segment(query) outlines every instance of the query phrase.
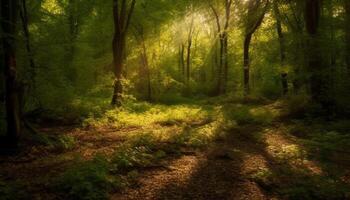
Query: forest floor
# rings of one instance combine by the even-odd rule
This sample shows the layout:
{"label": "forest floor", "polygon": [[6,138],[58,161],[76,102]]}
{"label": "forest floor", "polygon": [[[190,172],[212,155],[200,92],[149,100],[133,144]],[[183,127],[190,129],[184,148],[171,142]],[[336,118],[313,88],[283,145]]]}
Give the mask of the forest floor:
{"label": "forest floor", "polygon": [[[39,131],[46,134],[36,138],[43,144],[30,146],[17,156],[8,157],[0,156],[0,199],[29,199],[54,199],[102,199],[107,198],[112,200],[143,199],[232,199],[236,200],[291,199],[350,199],[350,156],[347,150],[350,139],[344,132],[348,131],[349,121],[336,121],[325,124],[323,121],[309,122],[305,120],[292,120],[287,117],[282,102],[267,103],[223,102],[216,104],[209,102],[201,102],[193,104],[184,104],[171,106],[142,104],[134,105],[126,109],[109,111],[100,116],[87,119],[82,127],[56,126],[40,126]],[[111,182],[112,188],[101,186]]]}

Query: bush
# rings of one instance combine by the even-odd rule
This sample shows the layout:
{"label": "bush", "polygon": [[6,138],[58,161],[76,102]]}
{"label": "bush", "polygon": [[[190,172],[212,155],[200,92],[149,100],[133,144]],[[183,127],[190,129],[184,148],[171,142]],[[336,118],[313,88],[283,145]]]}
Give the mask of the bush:
{"label": "bush", "polygon": [[309,105],[310,99],[308,96],[304,95],[292,95],[288,97],[287,96],[286,102],[287,110],[287,114],[292,117],[304,117]]}
{"label": "bush", "polygon": [[264,109],[253,109],[248,106],[242,106],[244,105],[240,106],[235,106],[232,108],[224,108],[228,119],[234,120],[236,121],[238,125],[255,124],[270,124],[273,120],[273,114],[268,111]]}
{"label": "bush", "polygon": [[3,200],[22,200],[31,199],[30,196],[26,191],[23,185],[16,183],[11,183],[0,180],[0,199]]}
{"label": "bush", "polygon": [[108,193],[114,189],[119,188],[123,186],[123,182],[119,179],[111,178],[108,173],[109,173],[109,166],[107,160],[100,156],[96,156],[92,161],[80,162],[75,166],[67,171],[59,177],[54,185],[55,188],[59,193],[62,196],[66,199],[79,200],[100,200],[108,198]]}

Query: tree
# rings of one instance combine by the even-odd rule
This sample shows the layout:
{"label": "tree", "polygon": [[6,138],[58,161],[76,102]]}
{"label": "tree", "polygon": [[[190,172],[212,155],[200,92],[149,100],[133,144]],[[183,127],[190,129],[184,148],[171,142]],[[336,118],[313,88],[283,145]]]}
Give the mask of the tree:
{"label": "tree", "polygon": [[113,50],[113,61],[115,78],[114,85],[114,90],[111,104],[114,105],[120,106],[121,101],[122,87],[122,73],[124,61],[125,57],[124,58],[125,50],[125,45],[127,33],[130,23],[133,12],[135,6],[136,0],[132,0],[129,6],[128,5],[127,0],[113,0],[113,12],[115,31],[113,40],[112,44]]}
{"label": "tree", "polygon": [[346,49],[346,61],[348,73],[350,73],[350,1],[348,0],[344,0],[344,5],[346,17],[345,27],[346,43],[347,44]]}
{"label": "tree", "polygon": [[188,90],[190,84],[191,70],[191,54],[192,42],[194,30],[194,18],[193,15],[190,24],[187,40],[187,47],[186,64],[186,68],[185,72],[186,76],[186,86]]}
{"label": "tree", "polygon": [[5,84],[5,95],[6,115],[7,123],[6,146],[9,147],[17,147],[19,135],[21,130],[19,98],[19,90],[17,77],[16,54],[15,47],[16,41],[15,37],[16,33],[16,28],[18,13],[18,5],[19,5],[17,0],[1,0],[1,26],[3,34],[2,35],[2,43],[4,54],[3,56],[5,68],[4,70]]}
{"label": "tree", "polygon": [[28,18],[27,5],[26,0],[21,0],[20,5],[21,3],[20,15],[23,29],[25,40],[25,45],[28,56],[28,58],[30,69],[29,68],[30,75],[30,79],[31,81],[30,86],[34,87],[31,89],[35,90],[36,86],[36,80],[35,82],[36,76],[36,67],[31,46],[30,33],[28,27]]}
{"label": "tree", "polygon": [[147,101],[151,101],[152,99],[152,92],[151,77],[151,73],[149,63],[148,54],[146,45],[145,32],[144,28],[142,24],[138,23],[138,24],[134,26],[135,30],[136,30],[135,37],[139,44],[141,48],[140,55],[141,65],[140,74],[140,78],[139,78],[142,83],[143,86],[145,81],[146,83],[146,87],[142,87],[143,89],[146,88],[146,99]]}
{"label": "tree", "polygon": [[225,0],[225,18],[224,25],[221,24],[220,16],[218,11],[211,3],[210,6],[215,18],[217,27],[217,31],[219,39],[219,50],[220,48],[219,59],[218,72],[216,92],[218,95],[227,93],[226,92],[226,88],[228,73],[228,31],[231,12],[232,0]]}
{"label": "tree", "polygon": [[307,44],[308,48],[308,67],[307,71],[310,77],[308,81],[310,87],[311,97],[313,101],[321,106],[327,113],[331,112],[331,108],[333,103],[329,95],[330,85],[329,69],[327,64],[323,60],[321,53],[322,53],[320,42],[320,38],[319,27],[321,15],[321,0],[307,0],[305,4],[305,23],[308,36]]}
{"label": "tree", "polygon": [[276,0],[275,0],[273,4],[274,13],[276,21],[276,26],[278,37],[280,48],[280,54],[281,70],[280,77],[281,75],[282,94],[285,95],[288,93],[288,74],[285,68],[286,62],[286,55],[285,44],[285,40],[282,28],[281,17],[281,16],[278,5],[278,1]]}
{"label": "tree", "polygon": [[248,3],[248,13],[244,39],[244,90],[244,94],[247,95],[250,93],[250,61],[249,50],[252,37],[252,36],[262,23],[268,8],[269,2],[269,0],[266,0],[264,6],[261,11],[261,6],[263,5],[263,1],[261,0],[250,0]]}

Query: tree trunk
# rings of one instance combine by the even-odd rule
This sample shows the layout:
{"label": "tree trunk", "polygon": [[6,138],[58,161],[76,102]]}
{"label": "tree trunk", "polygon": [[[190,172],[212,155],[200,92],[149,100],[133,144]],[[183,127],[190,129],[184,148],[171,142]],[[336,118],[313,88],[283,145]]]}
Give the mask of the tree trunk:
{"label": "tree trunk", "polygon": [[28,56],[29,64],[30,68],[29,73],[30,71],[30,78],[31,82],[30,87],[31,85],[34,91],[36,88],[36,69],[35,62],[33,57],[33,53],[31,47],[30,35],[28,27],[28,15],[27,11],[26,0],[21,0],[21,4],[20,15],[22,23],[23,30],[25,38],[25,44]]}
{"label": "tree trunk", "polygon": [[322,61],[321,48],[319,41],[320,41],[319,30],[319,26],[321,6],[321,0],[307,0],[305,6],[305,15],[306,27],[308,35],[308,72],[310,76],[309,82],[311,93],[311,97],[314,103],[318,103],[329,113],[332,104],[331,99],[329,95],[329,86],[330,88],[328,66]]}
{"label": "tree trunk", "polygon": [[180,73],[182,76],[182,81],[184,80],[185,74],[185,68],[184,53],[184,44],[182,43],[179,47],[179,69]]}
{"label": "tree trunk", "polygon": [[228,67],[228,32],[230,16],[231,10],[232,0],[225,0],[225,24],[221,28],[220,18],[218,13],[214,6],[210,5],[211,8],[215,17],[217,28],[217,32],[219,36],[219,45],[220,45],[218,72],[217,84],[215,93],[218,95],[225,94],[226,92],[227,87]]}
{"label": "tree trunk", "polygon": [[285,96],[288,92],[289,91],[288,84],[288,74],[285,68],[286,68],[286,57],[285,44],[284,37],[282,29],[282,26],[280,18],[281,17],[280,12],[278,7],[277,2],[274,2],[274,12],[276,20],[276,25],[277,31],[280,47],[280,56],[281,66],[281,70],[280,77],[281,75],[282,94]]}
{"label": "tree trunk", "polygon": [[123,88],[122,87],[122,75],[123,65],[125,58],[124,54],[125,52],[125,45],[126,35],[134,8],[136,1],[132,0],[131,4],[129,9],[127,9],[127,4],[126,0],[113,0],[113,12],[115,31],[113,40],[112,44],[113,48],[113,59],[115,79],[114,84],[114,89],[111,104],[117,106],[121,106],[121,100]]}
{"label": "tree trunk", "polygon": [[350,74],[350,1],[348,0],[344,0],[344,6],[346,13],[346,21],[345,26],[346,42],[347,46],[346,47],[346,61],[348,73]]}
{"label": "tree trunk", "polygon": [[149,65],[148,60],[147,51],[145,43],[145,40],[143,35],[141,35],[142,43],[142,56],[143,70],[145,74],[146,78],[147,86],[147,100],[150,101],[152,100],[152,94],[151,81]]}
{"label": "tree trunk", "polygon": [[69,0],[68,3],[68,16],[69,36],[69,42],[66,61],[67,61],[68,68],[66,72],[67,72],[67,77],[71,83],[74,83],[77,77],[77,72],[73,65],[73,61],[75,52],[76,50],[75,43],[77,39],[79,30],[78,11],[78,4],[77,0]]}
{"label": "tree trunk", "polygon": [[221,95],[222,87],[222,77],[223,71],[224,55],[224,41],[221,35],[219,37],[219,63],[217,71],[218,71],[217,80],[217,84],[216,93],[217,95]]}
{"label": "tree trunk", "polygon": [[186,63],[186,84],[187,88],[189,88],[191,73],[190,75],[191,71],[191,54],[192,40],[192,36],[188,38],[187,50]]}
{"label": "tree trunk", "polygon": [[250,65],[249,50],[252,36],[251,34],[247,34],[246,36],[245,34],[244,47],[244,95],[249,95],[250,91]]}
{"label": "tree trunk", "polygon": [[246,96],[250,94],[250,59],[249,50],[252,37],[255,32],[260,26],[262,23],[266,13],[269,4],[269,0],[266,0],[265,5],[262,9],[263,9],[260,14],[256,18],[256,13],[259,12],[260,6],[261,8],[262,3],[263,2],[259,1],[250,0],[248,4],[248,21],[246,25],[245,35],[244,46],[244,58],[243,65],[244,77],[243,75],[244,83],[244,95]]}
{"label": "tree trunk", "polygon": [[6,108],[7,130],[5,145],[12,148],[16,148],[18,144],[18,140],[20,133],[20,116],[19,99],[18,90],[17,71],[15,49],[15,43],[16,27],[18,11],[18,0],[1,0],[1,17],[2,19],[1,24],[4,35],[2,39],[2,43],[4,52],[4,60],[5,68],[4,72],[5,82],[5,102]]}

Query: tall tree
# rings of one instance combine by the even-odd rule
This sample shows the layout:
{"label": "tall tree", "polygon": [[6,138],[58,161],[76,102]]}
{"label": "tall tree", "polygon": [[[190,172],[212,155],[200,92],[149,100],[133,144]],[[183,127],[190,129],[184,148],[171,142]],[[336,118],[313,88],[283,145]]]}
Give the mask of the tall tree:
{"label": "tall tree", "polygon": [[67,46],[68,48],[66,61],[68,62],[68,66],[67,75],[68,79],[73,83],[76,78],[77,74],[76,70],[73,65],[73,61],[75,53],[76,48],[75,46],[76,40],[78,36],[80,23],[79,24],[78,4],[78,0],[69,0],[68,3],[67,7],[67,11],[68,17],[67,15],[69,35],[68,34],[69,41],[68,39],[69,44]]}
{"label": "tall tree", "polygon": [[1,26],[3,34],[2,35],[2,42],[4,54],[3,56],[5,68],[4,70],[5,84],[5,96],[6,114],[7,124],[6,145],[9,147],[17,147],[19,135],[20,135],[20,124],[21,126],[20,117],[20,113],[18,87],[17,72],[15,48],[16,41],[15,37],[16,33],[16,27],[18,15],[18,0],[1,0]]}
{"label": "tall tree", "polygon": [[182,77],[185,77],[185,63],[184,56],[185,50],[185,46],[182,41],[181,44],[179,46],[179,70],[181,73]]}
{"label": "tall tree", "polygon": [[29,68],[30,75],[30,79],[31,81],[30,86],[34,87],[31,89],[35,90],[36,86],[36,67],[34,59],[34,57],[31,46],[30,33],[28,27],[28,17],[27,4],[26,0],[21,0],[21,5],[20,14],[22,25],[23,30],[25,39],[25,45],[28,56],[28,58],[30,69]]}
{"label": "tall tree", "polygon": [[350,1],[348,0],[344,0],[344,5],[346,17],[345,29],[346,39],[346,61],[348,73],[350,73]]}
{"label": "tall tree", "polygon": [[329,95],[329,71],[327,64],[323,62],[321,53],[322,53],[320,42],[320,37],[319,28],[321,13],[321,0],[306,0],[305,5],[305,23],[308,36],[307,47],[308,45],[308,67],[307,71],[309,74],[309,81],[311,96],[312,100],[316,103],[319,103],[325,111],[330,111],[331,105],[332,104],[331,99]]}
{"label": "tall tree", "polygon": [[133,12],[137,0],[131,0],[131,4],[128,4],[127,0],[113,0],[113,13],[115,30],[112,47],[113,47],[113,59],[115,79],[114,84],[114,91],[111,104],[114,105],[120,106],[121,101],[122,87],[122,73],[125,56],[124,57],[125,51],[125,44],[128,30]]}
{"label": "tall tree", "polygon": [[276,22],[276,26],[278,37],[280,48],[280,54],[281,70],[281,74],[280,72],[281,79],[282,91],[283,95],[286,95],[288,92],[288,74],[285,68],[286,68],[286,55],[285,44],[285,40],[282,28],[281,17],[281,16],[278,5],[278,1],[276,0],[273,3],[274,14],[275,16]]}
{"label": "tall tree", "polygon": [[262,4],[264,4],[263,0],[250,0],[248,3],[248,13],[245,31],[244,42],[244,78],[244,94],[247,95],[250,93],[250,60],[249,51],[251,40],[253,35],[260,26],[262,23],[268,8],[269,2],[269,0],[265,0],[265,5]]}
{"label": "tall tree", "polygon": [[186,76],[186,87],[189,88],[191,75],[191,50],[193,41],[194,27],[194,17],[193,15],[190,24],[187,40],[187,47],[186,64],[186,68],[185,72]]}
{"label": "tall tree", "polygon": [[228,31],[230,19],[231,12],[232,0],[226,0],[224,1],[225,11],[225,15],[224,19],[225,19],[223,26],[220,17],[219,12],[211,3],[210,6],[212,11],[214,15],[217,27],[217,31],[219,39],[219,50],[220,48],[219,56],[218,75],[217,79],[216,94],[220,95],[226,93],[227,86],[228,68]]}
{"label": "tall tree", "polygon": [[142,85],[142,89],[146,89],[146,100],[148,101],[152,101],[152,92],[151,77],[151,73],[149,63],[147,48],[146,44],[145,31],[143,25],[144,24],[138,23],[134,27],[136,31],[135,36],[135,37],[139,44],[141,48],[140,53],[140,59],[141,63],[140,68],[140,78],[139,78]]}

